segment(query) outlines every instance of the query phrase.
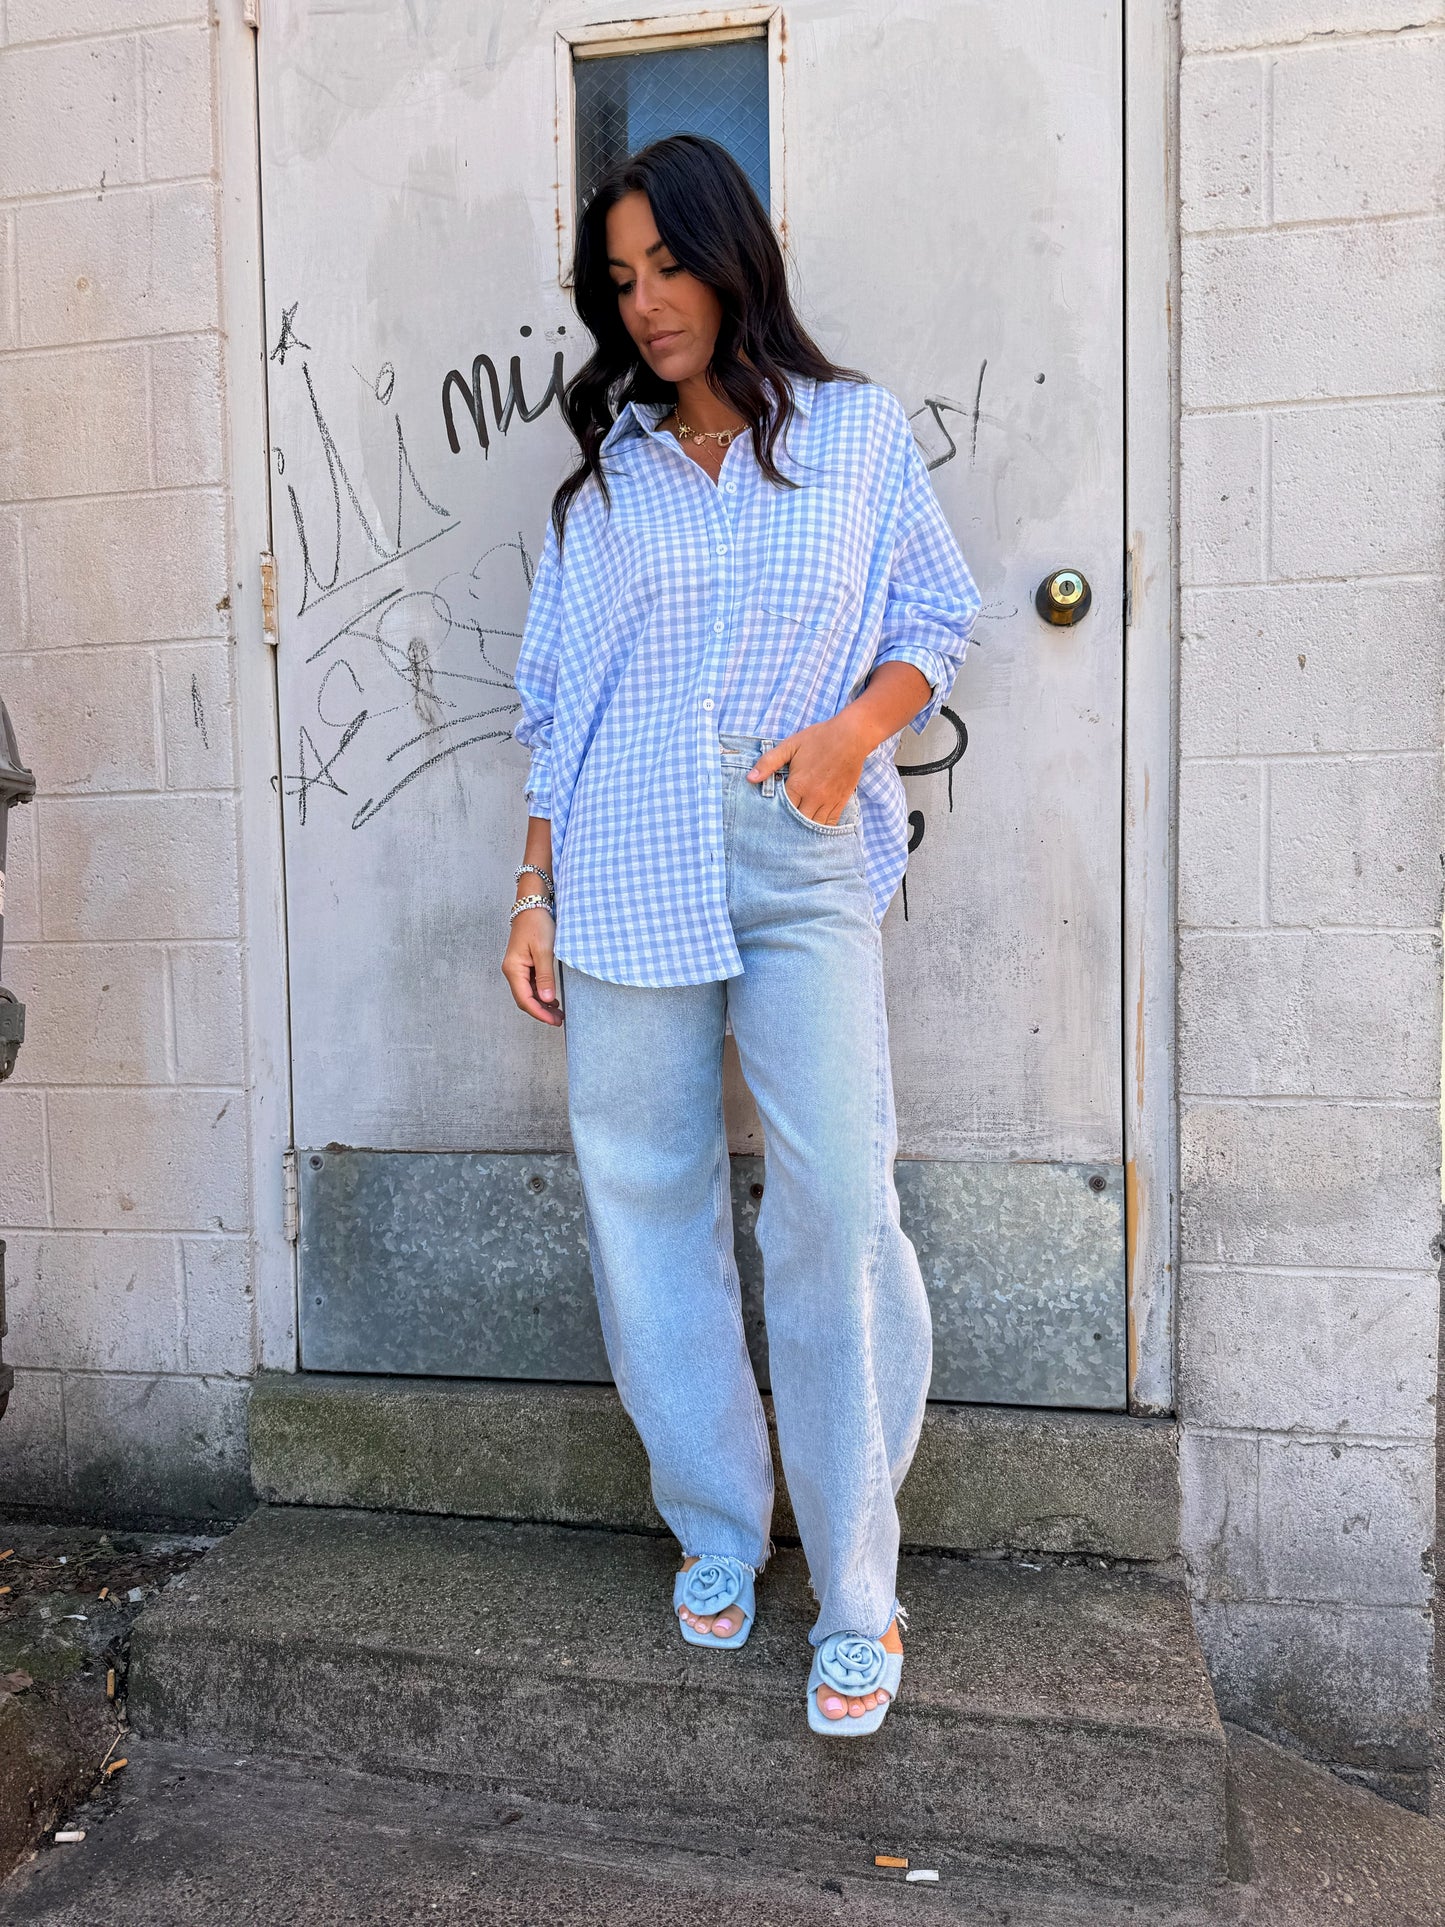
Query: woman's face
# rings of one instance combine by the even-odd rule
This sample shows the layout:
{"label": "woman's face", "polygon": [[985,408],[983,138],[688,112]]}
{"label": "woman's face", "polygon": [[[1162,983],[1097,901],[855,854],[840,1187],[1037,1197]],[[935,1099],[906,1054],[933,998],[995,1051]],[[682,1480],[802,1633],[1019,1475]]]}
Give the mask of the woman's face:
{"label": "woman's face", "polygon": [[639,190],[624,195],[608,212],[606,222],[607,255],[621,318],[644,361],[662,379],[676,384],[702,374],[710,364],[723,312],[716,292],[678,265],[658,233],[648,197]]}

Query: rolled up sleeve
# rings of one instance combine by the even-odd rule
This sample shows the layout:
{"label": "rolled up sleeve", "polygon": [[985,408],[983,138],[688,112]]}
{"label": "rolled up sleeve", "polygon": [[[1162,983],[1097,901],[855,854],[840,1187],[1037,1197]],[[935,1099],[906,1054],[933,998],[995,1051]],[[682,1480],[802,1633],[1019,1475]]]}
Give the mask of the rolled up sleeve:
{"label": "rolled up sleeve", "polygon": [[932,685],[930,698],[910,723],[920,735],[946,700],[963,661],[982,602],[977,587],[935,495],[924,461],[909,431],[903,488],[880,641],[873,665],[898,660],[916,667]]}
{"label": "rolled up sleeve", "polygon": [[514,740],[532,752],[524,790],[532,816],[551,817],[551,745],[559,654],[561,613],[561,563],[554,529],[550,523],[531,589],[528,610],[514,677],[522,714],[513,731]]}

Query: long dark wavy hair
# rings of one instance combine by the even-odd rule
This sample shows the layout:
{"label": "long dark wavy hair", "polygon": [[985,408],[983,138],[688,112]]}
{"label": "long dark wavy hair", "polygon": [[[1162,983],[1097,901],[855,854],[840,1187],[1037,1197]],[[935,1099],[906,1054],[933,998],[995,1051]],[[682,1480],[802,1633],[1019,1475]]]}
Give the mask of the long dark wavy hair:
{"label": "long dark wavy hair", "polygon": [[[724,147],[706,137],[680,134],[656,141],[619,164],[598,185],[581,215],[574,256],[574,301],[580,318],[596,340],[593,354],[565,386],[561,409],[579,445],[581,461],[556,492],[550,513],[560,543],[571,503],[592,475],[608,496],[598,450],[619,413],[630,400],[676,403],[676,387],[651,371],[621,320],[617,290],[607,269],[606,224],[608,212],[624,195],[639,190],[647,196],[659,235],[678,264],[717,293],[723,312],[709,373],[714,386],[746,420],[761,473],[778,486],[796,487],[777,467],[773,449],[795,411],[787,375],[860,382],[865,376],[831,362],[804,329],[791,303],[782,253],[767,215],[744,171]],[[779,404],[770,408],[764,382],[771,384]]]}

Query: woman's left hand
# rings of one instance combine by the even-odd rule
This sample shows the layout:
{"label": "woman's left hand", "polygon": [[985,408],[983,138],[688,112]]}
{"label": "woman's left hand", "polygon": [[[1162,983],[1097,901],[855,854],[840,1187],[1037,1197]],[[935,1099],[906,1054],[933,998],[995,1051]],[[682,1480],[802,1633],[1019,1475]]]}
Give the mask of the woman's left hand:
{"label": "woman's left hand", "polygon": [[749,780],[759,784],[786,764],[791,765],[786,784],[788,798],[803,815],[818,823],[835,824],[856,789],[867,754],[875,746],[846,709],[829,720],[808,727],[784,739],[764,754],[748,772]]}

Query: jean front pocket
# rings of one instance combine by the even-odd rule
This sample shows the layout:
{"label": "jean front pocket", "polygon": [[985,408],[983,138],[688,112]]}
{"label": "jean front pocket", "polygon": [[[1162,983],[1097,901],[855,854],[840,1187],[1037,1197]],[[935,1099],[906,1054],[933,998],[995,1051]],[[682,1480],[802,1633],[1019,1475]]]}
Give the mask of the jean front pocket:
{"label": "jean front pocket", "polygon": [[848,835],[857,831],[861,821],[861,806],[856,789],[845,804],[839,820],[835,823],[819,822],[805,815],[788,793],[785,772],[780,772],[779,791],[788,812],[801,824],[813,833],[826,836]]}

